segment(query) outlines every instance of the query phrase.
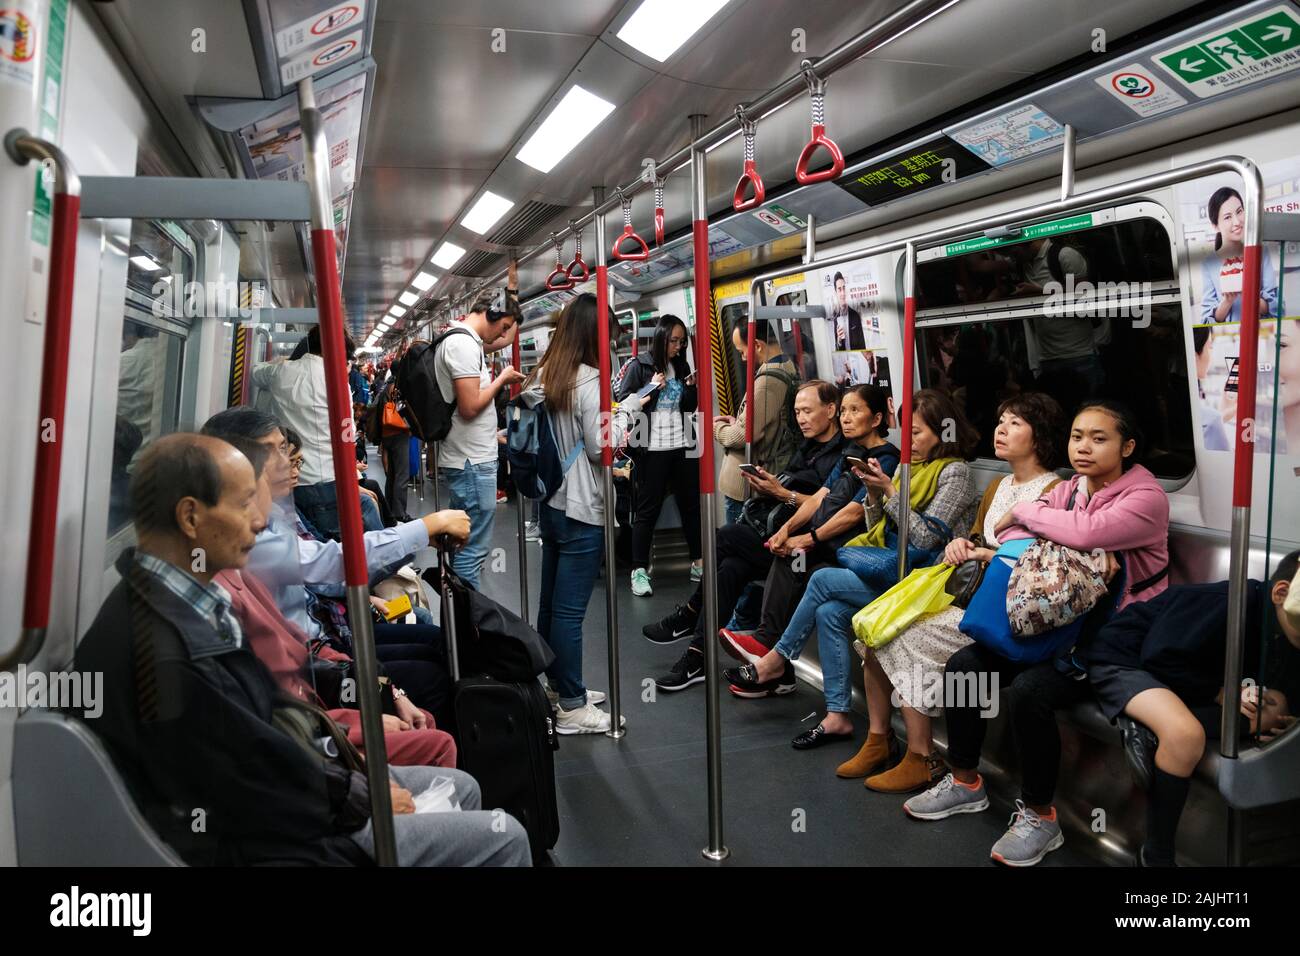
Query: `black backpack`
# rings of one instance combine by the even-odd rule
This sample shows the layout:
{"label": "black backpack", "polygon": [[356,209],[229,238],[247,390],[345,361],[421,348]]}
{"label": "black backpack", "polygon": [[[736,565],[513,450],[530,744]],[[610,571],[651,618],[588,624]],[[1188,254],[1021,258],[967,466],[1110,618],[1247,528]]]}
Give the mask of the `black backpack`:
{"label": "black backpack", "polygon": [[455,401],[445,400],[438,385],[435,369],[435,357],[438,346],[450,336],[456,334],[471,334],[469,330],[462,327],[454,327],[436,337],[432,342],[414,342],[394,367],[394,382],[405,403],[403,413],[415,436],[424,442],[441,442],[448,435],[456,409]]}

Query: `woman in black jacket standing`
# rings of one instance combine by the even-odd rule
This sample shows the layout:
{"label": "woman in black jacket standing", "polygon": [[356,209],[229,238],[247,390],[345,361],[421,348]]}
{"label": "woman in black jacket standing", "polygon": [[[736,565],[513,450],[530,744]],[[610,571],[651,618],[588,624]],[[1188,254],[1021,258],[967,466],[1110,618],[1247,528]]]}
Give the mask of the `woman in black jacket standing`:
{"label": "woman in black jacket standing", "polygon": [[702,575],[699,502],[698,463],[692,451],[696,438],[692,415],[699,407],[694,372],[690,370],[686,357],[691,338],[681,318],[665,314],[659,321],[648,356],[642,353],[627,369],[617,391],[619,401],[652,387],[641,408],[643,415],[629,438],[629,446],[635,449],[633,476],[635,495],[635,514],[633,524],[633,566],[631,581],[633,595],[644,596],[652,594],[649,570],[651,542],[666,490],[671,485],[692,561],[691,577],[694,582]]}

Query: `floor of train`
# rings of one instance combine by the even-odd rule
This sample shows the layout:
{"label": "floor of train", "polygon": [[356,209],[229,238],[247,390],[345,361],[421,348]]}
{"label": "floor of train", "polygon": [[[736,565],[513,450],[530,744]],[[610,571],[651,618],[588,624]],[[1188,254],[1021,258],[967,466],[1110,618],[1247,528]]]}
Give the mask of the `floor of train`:
{"label": "floor of train", "polygon": [[[912,821],[900,810],[904,797],[868,792],[859,780],[837,779],[833,770],[865,739],[866,719],[855,714],[857,741],[801,752],[790,747],[790,739],[822,713],[821,691],[801,681],[795,694],[762,700],[737,700],[721,687],[724,836],[729,865],[990,865],[989,849],[1005,830],[1012,809],[995,801],[988,811],[933,823]],[[633,597],[625,573],[617,580],[622,703],[627,733],[617,741],[602,734],[563,736],[556,757],[556,778],[561,829],[554,855],[560,865],[711,865],[700,853],[708,843],[704,683],[647,701],[642,696],[643,679],[660,676],[685,648],[685,641],[667,647],[651,644],[641,634],[642,625],[667,615],[694,590],[685,568],[676,575],[656,574],[652,597]],[[481,590],[502,604],[518,611],[517,520],[514,502],[498,505],[492,547],[505,549],[506,571],[491,574],[485,566]],[[584,679],[590,689],[608,690],[608,654],[603,574],[592,594],[584,631]],[[527,543],[530,619],[535,619],[540,581],[541,543]],[[1066,846],[1048,856],[1041,866],[1097,865],[1067,838]],[[422,500],[413,489],[408,504],[412,516],[433,511],[432,485],[425,483]],[[720,667],[734,662],[720,651]]]}

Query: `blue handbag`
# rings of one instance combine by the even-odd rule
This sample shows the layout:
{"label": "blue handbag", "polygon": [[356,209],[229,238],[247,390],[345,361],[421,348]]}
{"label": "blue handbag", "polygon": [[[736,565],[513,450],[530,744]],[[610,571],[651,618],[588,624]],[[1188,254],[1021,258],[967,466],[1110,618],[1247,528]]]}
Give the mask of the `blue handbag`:
{"label": "blue handbag", "polygon": [[[1070,651],[1076,644],[1086,625],[1091,623],[1094,628],[1110,616],[1124,590],[1113,581],[1107,592],[1093,609],[1066,625],[1030,638],[1019,638],[1014,635],[1006,609],[1007,593],[1012,570],[1020,557],[1036,539],[1028,538],[1009,542],[999,547],[986,569],[982,583],[971,600],[959,626],[960,630],[974,641],[1012,662],[1034,664],[1050,660]],[[1123,582],[1124,574],[1122,567],[1116,581]]]}

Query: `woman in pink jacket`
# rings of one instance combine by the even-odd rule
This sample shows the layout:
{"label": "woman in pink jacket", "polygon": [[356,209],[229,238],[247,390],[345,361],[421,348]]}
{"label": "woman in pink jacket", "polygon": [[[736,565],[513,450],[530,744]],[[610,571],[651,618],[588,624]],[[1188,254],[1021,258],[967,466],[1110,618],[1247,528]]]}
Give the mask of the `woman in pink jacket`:
{"label": "woman in pink jacket", "polygon": [[[1022,792],[1007,832],[992,848],[991,858],[1008,866],[1030,866],[1064,843],[1053,799],[1060,759],[1060,739],[1054,712],[1092,697],[1088,683],[1063,660],[1030,665],[1011,662],[980,644],[973,644],[955,653],[947,662],[945,687],[963,692],[945,703],[950,771],[936,786],[905,802],[904,810],[915,819],[932,820],[986,809],[989,804],[978,766],[988,718],[997,714],[997,690],[1004,686],[1022,774]],[[1156,596],[1167,587],[1169,506],[1167,497],[1154,475],[1137,463],[1142,439],[1132,411],[1117,402],[1101,400],[1086,403],[1075,415],[1069,438],[1069,459],[1077,474],[1038,500],[1017,505],[999,523],[996,534],[1000,542],[1029,537],[1046,539],[1083,552],[1106,551],[1109,577],[1123,567],[1119,607]]]}

